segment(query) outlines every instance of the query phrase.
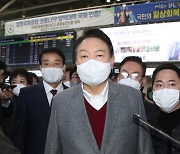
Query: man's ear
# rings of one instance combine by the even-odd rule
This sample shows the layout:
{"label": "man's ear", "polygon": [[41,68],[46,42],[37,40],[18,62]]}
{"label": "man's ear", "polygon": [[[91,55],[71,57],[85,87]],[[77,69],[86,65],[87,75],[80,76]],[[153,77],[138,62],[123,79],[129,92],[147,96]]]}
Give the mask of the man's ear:
{"label": "man's ear", "polygon": [[39,67],[40,72],[42,67],[40,64]]}
{"label": "man's ear", "polygon": [[110,60],[111,69],[113,69],[114,64],[115,60],[115,59],[114,55],[113,55]]}
{"label": "man's ear", "polygon": [[64,64],[63,68],[63,72],[67,71],[66,70],[66,65]]}
{"label": "man's ear", "polygon": [[147,83],[148,80],[146,76],[144,78],[143,76],[141,87],[145,87]]}

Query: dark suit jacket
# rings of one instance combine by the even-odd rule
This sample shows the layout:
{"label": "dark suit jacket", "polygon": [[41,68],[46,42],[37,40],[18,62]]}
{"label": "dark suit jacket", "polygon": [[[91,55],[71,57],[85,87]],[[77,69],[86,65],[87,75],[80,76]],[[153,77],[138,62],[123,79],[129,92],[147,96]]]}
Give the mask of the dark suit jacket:
{"label": "dark suit jacket", "polygon": [[19,150],[14,147],[12,142],[4,135],[2,130],[0,126],[0,153],[3,154],[20,154]]}
{"label": "dark suit jacket", "polygon": [[[23,154],[44,154],[46,139],[47,130],[50,116],[50,109],[46,93],[45,92],[44,86],[42,82],[35,85],[25,88],[22,89],[19,96],[18,102],[15,119],[14,143],[14,145],[20,149]],[[68,87],[64,86],[64,90]]]}
{"label": "dark suit jacket", "polygon": [[109,82],[109,89],[108,96],[106,117],[102,142],[101,149],[99,150],[98,146],[91,127],[85,107],[82,89],[80,85],[70,88],[58,94],[53,98],[53,102],[50,121],[48,129],[46,146],[45,150],[45,154],[154,154],[151,141],[150,136],[146,129],[137,125],[133,121],[133,115],[138,114],[144,119],[146,119],[145,113],[142,100],[142,96],[140,92],[134,88],[128,87],[124,85]]}

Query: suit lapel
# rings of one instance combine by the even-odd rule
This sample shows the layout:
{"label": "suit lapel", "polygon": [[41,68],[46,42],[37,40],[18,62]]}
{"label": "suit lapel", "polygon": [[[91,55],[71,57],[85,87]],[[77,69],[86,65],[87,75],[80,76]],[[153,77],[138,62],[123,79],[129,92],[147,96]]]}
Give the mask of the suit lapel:
{"label": "suit lapel", "polygon": [[105,153],[105,151],[109,143],[111,136],[112,133],[116,122],[117,118],[120,108],[121,100],[119,100],[120,96],[118,96],[118,100],[116,99],[117,95],[121,94],[120,93],[114,90],[113,91],[113,86],[114,86],[110,81],[109,84],[109,90],[108,95],[107,108],[105,124],[103,138],[101,146],[101,152],[104,153]]}
{"label": "suit lapel", "polygon": [[[51,111],[47,97],[43,83],[44,82],[39,82],[41,83],[37,84],[37,89],[36,96],[37,94],[36,98],[38,98],[38,102],[41,106],[41,109],[44,110],[45,113],[49,116],[50,115],[50,111]],[[67,89],[68,87],[63,84],[63,89]]]}
{"label": "suit lapel", "polygon": [[45,111],[45,114],[46,112],[49,117],[50,113],[50,108],[47,97],[43,83],[42,82],[38,84],[36,95],[37,95],[36,98],[38,98],[37,104],[38,102],[39,104],[40,106],[41,104],[41,109]]}
{"label": "suit lapel", "polygon": [[100,152],[99,151],[95,138],[93,134],[93,132],[91,128],[91,127],[86,110],[84,102],[83,91],[82,93],[81,85],[79,85],[77,90],[74,92],[72,100],[74,100],[74,102],[70,104],[72,104],[72,109],[74,113],[75,117],[75,118],[80,126],[81,126],[82,131],[85,137],[88,141],[89,143],[96,153]]}

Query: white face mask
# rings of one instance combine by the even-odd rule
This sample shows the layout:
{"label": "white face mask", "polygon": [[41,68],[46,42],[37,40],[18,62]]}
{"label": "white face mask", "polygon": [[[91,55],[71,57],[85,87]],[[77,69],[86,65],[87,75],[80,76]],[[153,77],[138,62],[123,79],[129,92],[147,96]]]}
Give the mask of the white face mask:
{"label": "white face mask", "polygon": [[20,90],[22,88],[27,87],[25,85],[21,84],[16,84],[16,86],[17,87],[13,88],[13,93],[17,96],[19,96]]}
{"label": "white face mask", "polygon": [[62,83],[68,87],[70,87],[70,81],[66,81]]}
{"label": "white face mask", "polygon": [[82,82],[83,82],[89,85],[96,85],[100,84],[107,79],[110,73],[111,69],[110,62],[106,63],[100,62],[93,59],[91,59],[86,62],[80,65],[77,65],[77,72]]}
{"label": "white face mask", "polygon": [[140,90],[140,86],[141,86],[139,82],[130,78],[124,78],[126,79],[122,79],[118,81],[119,84],[123,84],[134,88],[138,90]]}
{"label": "white face mask", "polygon": [[63,75],[63,68],[57,68],[53,67],[43,68],[42,67],[40,68],[42,75],[43,79],[48,83],[56,83],[60,81],[62,79]]}
{"label": "white face mask", "polygon": [[168,89],[164,88],[166,89],[157,90],[153,92],[153,99],[154,101],[161,109],[162,110],[165,112],[170,112],[176,107],[179,102],[179,90],[175,89]]}

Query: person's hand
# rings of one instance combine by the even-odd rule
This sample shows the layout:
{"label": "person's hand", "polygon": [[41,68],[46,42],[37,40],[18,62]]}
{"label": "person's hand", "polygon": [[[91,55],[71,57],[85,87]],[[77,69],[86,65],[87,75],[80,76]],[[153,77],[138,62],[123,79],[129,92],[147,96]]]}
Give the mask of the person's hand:
{"label": "person's hand", "polygon": [[5,89],[1,89],[0,87],[0,98],[2,102],[2,104],[6,104],[14,95],[12,91],[12,89],[7,89],[9,90]]}

